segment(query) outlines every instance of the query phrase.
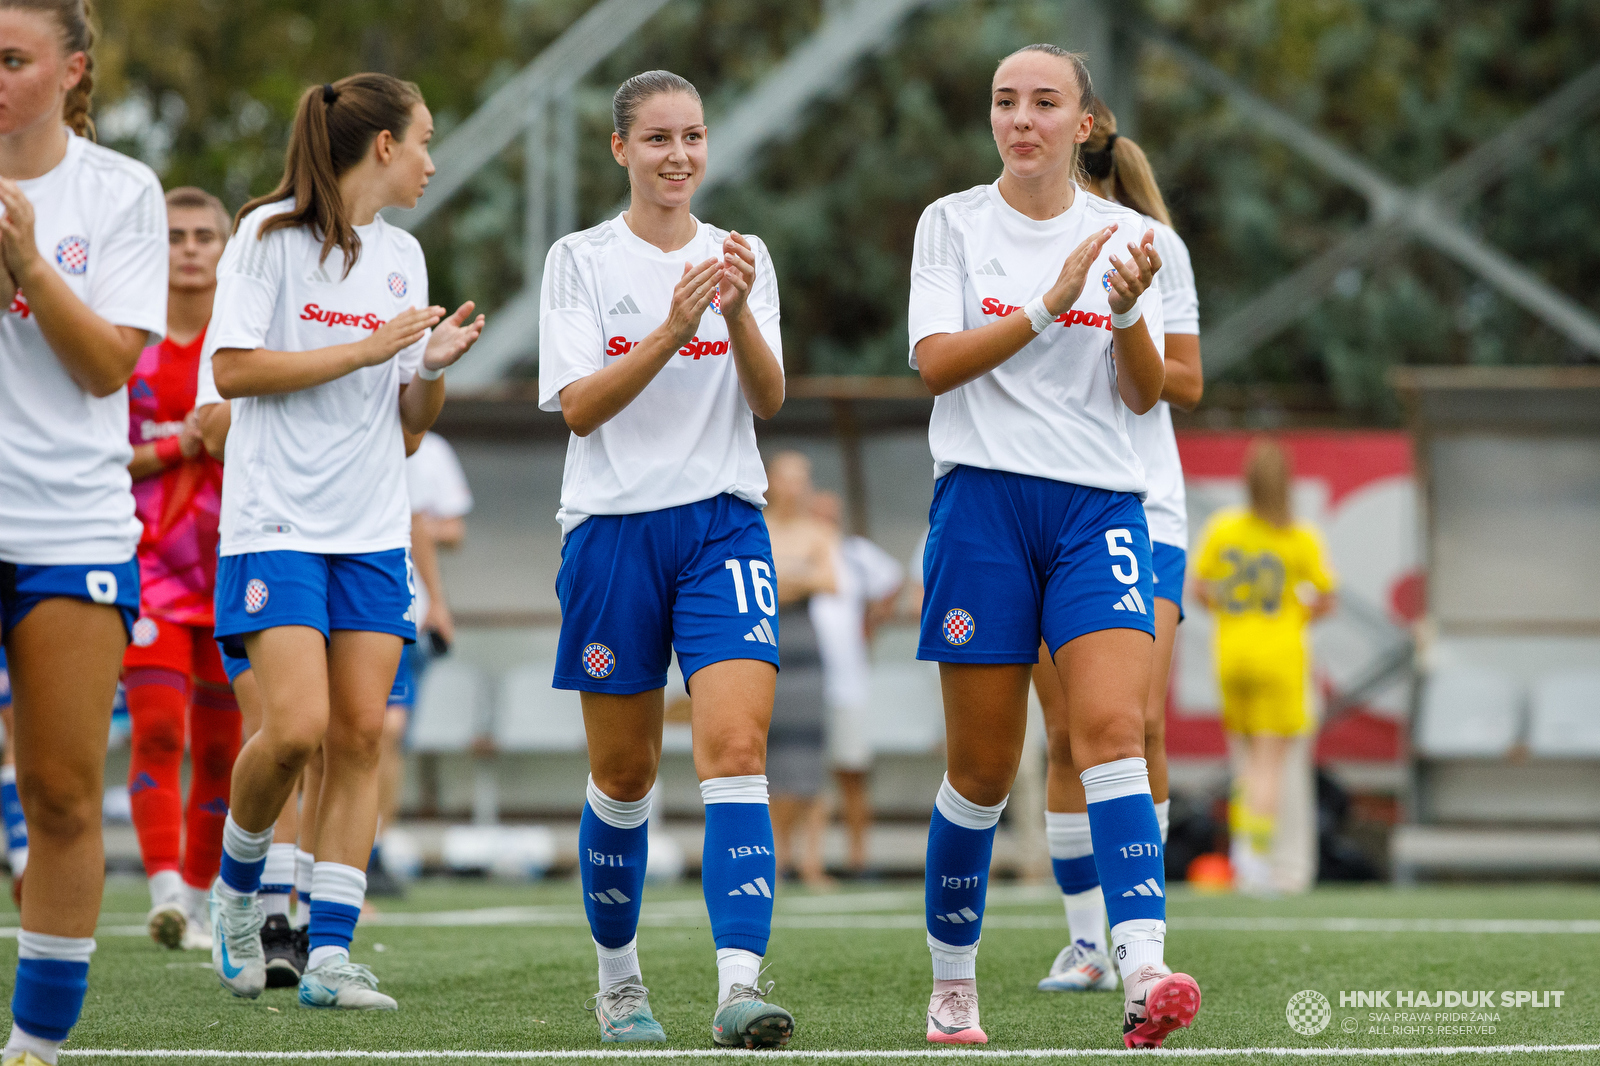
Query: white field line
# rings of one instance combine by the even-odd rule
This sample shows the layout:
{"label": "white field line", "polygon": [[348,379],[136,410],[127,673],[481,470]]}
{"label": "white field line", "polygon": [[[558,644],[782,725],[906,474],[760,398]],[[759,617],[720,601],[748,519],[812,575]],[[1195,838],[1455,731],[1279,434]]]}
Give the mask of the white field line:
{"label": "white field line", "polygon": [[[1207,917],[1169,916],[1168,929],[1177,932],[1410,934],[1600,935],[1600,920],[1259,917]],[[451,911],[378,913],[362,918],[362,927],[530,927],[581,928],[587,925],[584,912],[573,907],[499,907]],[[854,931],[893,931],[922,929],[925,919],[919,913],[797,914],[779,912],[773,918],[774,929]],[[708,922],[703,906],[697,901],[645,907],[639,925],[649,928],[700,928]],[[983,918],[986,929],[1063,930],[1065,921],[1055,916],[988,914]],[[145,925],[104,925],[95,934],[104,937],[148,937]],[[0,939],[17,937],[17,927],[0,927]]]}
{"label": "white field line", "polygon": [[1113,1049],[952,1049],[772,1051],[714,1050],[529,1050],[525,1051],[437,1050],[366,1051],[352,1050],[260,1051],[173,1049],[62,1049],[61,1055],[72,1058],[291,1061],[326,1060],[383,1061],[504,1061],[708,1058],[746,1056],[785,1059],[889,1060],[957,1057],[967,1059],[1031,1059],[1180,1058],[1207,1059],[1245,1057],[1328,1059],[1369,1057],[1388,1058],[1486,1056],[1540,1056],[1555,1053],[1600,1052],[1600,1044],[1433,1047],[1389,1047],[1371,1048],[1337,1047],[1177,1048],[1158,1051]]}

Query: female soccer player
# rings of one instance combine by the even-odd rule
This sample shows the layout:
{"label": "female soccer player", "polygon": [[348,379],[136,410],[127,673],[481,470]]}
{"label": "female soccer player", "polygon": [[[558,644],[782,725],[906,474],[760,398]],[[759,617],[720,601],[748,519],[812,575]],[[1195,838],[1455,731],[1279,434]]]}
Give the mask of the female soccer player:
{"label": "female soccer player", "polygon": [[0,309],[0,497],[0,637],[5,641],[15,704],[16,762],[21,801],[31,817],[30,856],[23,890],[11,1032],[0,1058],[8,1066],[54,1063],[83,1006],[104,877],[100,810],[109,719],[122,657],[139,602],[138,523],[130,490],[127,381],[144,346],[166,329],[167,259],[161,186],[149,168],[90,142],[91,32],[84,0],[0,0]]}
{"label": "female soccer player", "polygon": [[[1187,512],[1182,471],[1168,404],[1192,411],[1203,391],[1198,332],[1198,302],[1188,250],[1170,226],[1170,217],[1146,155],[1134,141],[1116,133],[1115,115],[1098,98],[1090,109],[1095,122],[1081,155],[1088,191],[1137,211],[1155,234],[1155,247],[1162,264],[1154,282],[1163,318],[1165,378],[1160,402],[1148,412],[1127,418],[1129,437],[1146,473],[1148,493],[1143,503],[1151,541],[1155,646],[1150,688],[1144,707],[1144,748],[1162,841],[1166,841],[1169,803],[1164,731],[1168,681],[1183,592],[1187,542]],[[1098,882],[1084,789],[1073,768],[1070,732],[1065,726],[1065,694],[1047,651],[1043,649],[1033,679],[1051,725],[1046,824],[1054,872],[1065,898],[1070,940],[1038,987],[1048,992],[1116,988],[1117,977],[1107,953],[1104,898]]]}
{"label": "female soccer player", "polygon": [[[146,924],[153,939],[166,947],[210,949],[203,907],[218,868],[231,772],[240,741],[240,714],[211,631],[222,470],[204,451],[194,410],[200,356],[230,221],[221,201],[197,188],[178,188],[166,194],[169,247],[167,338],[143,351],[129,386],[130,473],[143,532],[139,546],[141,611],[123,664],[132,736],[128,784],[133,820],[150,886],[152,907]],[[187,804],[179,787],[186,736],[192,756]]]}
{"label": "female soccer player", "polygon": [[630,177],[631,207],[619,217],[556,242],[547,259],[541,297],[540,406],[561,413],[571,429],[559,519],[565,539],[557,586],[563,617],[554,685],[582,692],[591,774],[579,836],[586,909],[599,954],[599,991],[593,1001],[604,1042],[665,1040],[650,1011],[635,946],[645,867],[649,797],[659,762],[667,669],[674,648],[693,701],[694,758],[707,811],[702,878],[717,954],[719,983],[711,1036],[717,1045],[778,1046],[788,1041],[793,1023],[788,1012],[766,1003],[758,979],[770,932],[775,869],[764,760],[777,666],[777,608],[771,548],[761,514],[767,482],[755,441],[752,415],[774,416],[784,399],[777,285],[770,257],[759,239],[713,228],[690,214],[691,197],[707,170],[707,135],[699,95],[689,81],[655,70],[628,79],[614,95],[612,153]]}
{"label": "female soccer player", "polygon": [[1336,581],[1316,527],[1294,518],[1290,498],[1292,470],[1288,454],[1275,441],[1258,440],[1247,451],[1244,470],[1249,506],[1218,511],[1207,524],[1196,559],[1196,589],[1203,604],[1216,615],[1215,649],[1224,728],[1228,736],[1236,778],[1230,811],[1231,849],[1237,886],[1248,893],[1272,892],[1270,861],[1283,772],[1291,743],[1314,726],[1307,700],[1311,662],[1307,628],[1336,607]]}
{"label": "female soccer player", "polygon": [[[1125,407],[1142,414],[1158,402],[1165,372],[1145,314],[1159,315],[1159,301],[1142,299],[1160,265],[1151,235],[1135,213],[1085,193],[1074,182],[1079,146],[1091,131],[1092,82],[1080,58],[1053,45],[1030,45],[1001,61],[992,84],[991,124],[1004,169],[998,181],[941,199],[924,211],[916,235],[909,316],[912,363],[937,398],[929,432],[937,479],[925,556],[925,587],[919,657],[940,662],[947,726],[948,771],[932,813],[926,868],[927,931],[935,968],[927,1034],[934,1043],[986,1043],[978,1012],[975,967],[994,831],[1019,763],[1030,674],[1042,636],[1065,686],[1073,755],[1087,793],[1100,880],[1110,888],[1112,933],[1126,987],[1125,1044],[1158,1046],[1171,1029],[1191,1022],[1200,1000],[1196,982],[1163,966],[1164,902],[1159,832],[1143,756],[1143,708],[1148,695],[1153,639],[1150,549],[1141,498],[1146,479],[1127,435]],[[1129,258],[1105,250],[1120,229]]]}
{"label": "female soccer player", "polygon": [[215,316],[204,347],[217,395],[200,395],[200,403],[231,399],[216,598],[216,635],[231,648],[244,647],[263,699],[263,724],[241,750],[235,766],[220,874],[211,896],[214,968],[225,987],[244,997],[258,996],[266,982],[257,891],[277,820],[310,754],[322,746],[325,770],[317,816],[309,958],[297,997],[304,1007],[394,1010],[369,969],[349,961],[349,948],[364,896],[366,859],[375,834],[377,741],[403,643],[415,639],[402,428],[416,433],[430,426],[444,401],[443,372],[475,342],[484,324],[468,303],[443,322],[444,309],[427,305],[427,268],[416,240],[380,218],[384,207],[414,205],[434,168],[427,152],[433,121],[417,87],[382,74],[358,74],[305,91],[297,108],[283,179],[276,191],[244,206],[221,264]]}

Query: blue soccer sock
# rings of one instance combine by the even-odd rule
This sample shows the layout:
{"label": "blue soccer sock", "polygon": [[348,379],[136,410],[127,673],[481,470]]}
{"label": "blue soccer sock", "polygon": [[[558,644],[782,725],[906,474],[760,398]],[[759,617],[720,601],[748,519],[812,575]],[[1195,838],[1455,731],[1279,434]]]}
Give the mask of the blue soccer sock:
{"label": "blue soccer sock", "polygon": [[308,970],[313,969],[334,956],[348,957],[356,925],[360,915],[366,887],[365,870],[337,863],[319,861],[314,864],[310,908]]}
{"label": "blue soccer sock", "polygon": [[606,990],[641,974],[637,957],[636,937],[648,856],[648,820],[652,801],[649,795],[635,801],[617,801],[601,791],[590,776],[587,786],[587,801],[581,817],[579,835],[580,870],[587,917],[599,956],[600,989]]}
{"label": "blue soccer sock", "polygon": [[1111,929],[1111,939],[1124,980],[1145,965],[1162,966],[1165,925],[1164,871],[1160,830],[1149,786],[1146,762],[1141,758],[1127,758],[1094,766],[1080,774],[1086,792],[1095,859]]}
{"label": "blue soccer sock", "polygon": [[18,933],[18,961],[12,1007],[14,1024],[2,1057],[29,1051],[48,1063],[56,1063],[56,1053],[77,1022],[86,994],[90,957],[95,949],[95,939],[62,937],[23,930]]}
{"label": "blue soccer sock", "polygon": [[1086,943],[1092,950],[1107,953],[1105,904],[1099,883],[1088,815],[1082,812],[1047,812],[1045,816],[1047,837],[1054,875],[1063,894],[1071,941]]}
{"label": "blue soccer sock", "polygon": [[708,779],[700,784],[706,812],[702,865],[702,883],[719,964],[719,1003],[726,998],[733,983],[755,984],[770,936],[776,868],[765,774]]}
{"label": "blue soccer sock", "polygon": [[935,981],[975,979],[975,961],[980,936],[995,833],[1006,799],[993,806],[982,806],[965,799],[954,788],[946,775],[938,792],[931,819],[927,848],[925,883],[926,925]]}
{"label": "blue soccer sock", "polygon": [[271,824],[259,832],[246,831],[238,825],[231,812],[225,818],[223,836],[223,851],[219,873],[223,885],[236,894],[252,895],[260,889],[262,876],[273,835]]}
{"label": "blue soccer sock", "polygon": [[3,817],[9,868],[14,878],[23,875],[28,856],[28,831],[16,781],[15,765],[0,766],[0,813]]}

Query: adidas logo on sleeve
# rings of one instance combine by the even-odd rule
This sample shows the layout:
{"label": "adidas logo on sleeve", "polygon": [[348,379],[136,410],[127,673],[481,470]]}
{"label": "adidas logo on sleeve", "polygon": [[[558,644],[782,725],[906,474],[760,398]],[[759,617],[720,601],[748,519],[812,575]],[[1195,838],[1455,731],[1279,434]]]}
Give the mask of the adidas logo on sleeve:
{"label": "adidas logo on sleeve", "polygon": [[760,623],[744,636],[744,640],[774,645],[778,644],[776,637],[768,620],[762,619]]}
{"label": "adidas logo on sleeve", "polygon": [[1143,598],[1137,588],[1130,588],[1118,602],[1112,606],[1114,610],[1144,614],[1148,614]]}

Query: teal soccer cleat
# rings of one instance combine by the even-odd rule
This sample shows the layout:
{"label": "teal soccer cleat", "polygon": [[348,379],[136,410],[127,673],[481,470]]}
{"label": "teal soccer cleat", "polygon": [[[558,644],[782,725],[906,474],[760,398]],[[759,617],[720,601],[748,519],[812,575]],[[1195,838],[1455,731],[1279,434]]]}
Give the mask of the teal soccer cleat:
{"label": "teal soccer cleat", "polygon": [[213,885],[208,902],[211,924],[213,928],[212,953],[213,968],[223,986],[237,996],[254,999],[259,996],[265,987],[266,979],[264,955],[260,935],[264,919],[255,897],[220,892],[220,880]]}
{"label": "teal soccer cleat", "polygon": [[378,980],[368,967],[354,963],[341,956],[335,956],[303,974],[298,985],[298,1001],[301,1006],[322,1009],[355,1010],[396,1010],[398,1006],[394,999],[376,991]]}
{"label": "teal soccer cleat", "polygon": [[764,989],[758,983],[752,985],[734,984],[728,998],[719,1005],[712,1023],[713,1040],[717,1046],[755,1048],[781,1048],[789,1042],[793,1031],[793,1018],[785,1009],[765,1002],[765,996],[770,994],[776,982],[769,982]]}

